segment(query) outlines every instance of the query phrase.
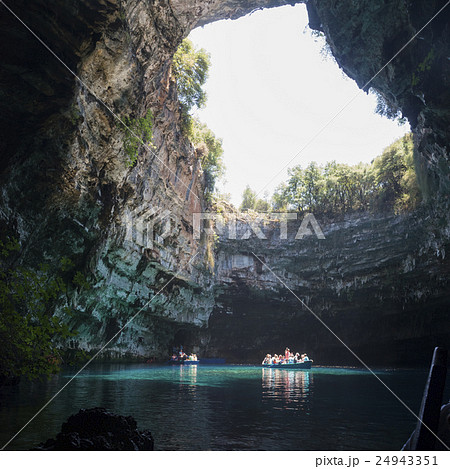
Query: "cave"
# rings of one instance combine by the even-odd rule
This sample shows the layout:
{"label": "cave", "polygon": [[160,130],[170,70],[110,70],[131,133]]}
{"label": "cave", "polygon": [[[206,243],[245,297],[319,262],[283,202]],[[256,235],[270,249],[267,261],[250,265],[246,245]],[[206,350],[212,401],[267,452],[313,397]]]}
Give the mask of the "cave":
{"label": "cave", "polygon": [[[183,135],[176,85],[170,74],[172,55],[192,29],[220,19],[235,19],[258,9],[305,2],[270,0],[212,2],[83,0],[64,6],[55,1],[26,4],[20,0],[11,9],[1,4],[1,111],[0,115],[1,185],[0,214],[4,233],[12,234],[23,246],[15,262],[30,267],[47,261],[56,272],[61,258],[69,257],[91,286],[88,290],[74,285],[64,299],[78,313],[68,318],[69,325],[80,332],[76,342],[81,350],[97,350],[110,340],[112,323],[116,332],[139,310],[135,320],[124,328],[119,340],[107,346],[115,355],[163,358],[186,331],[189,341],[203,354],[253,362],[268,348],[288,341],[315,354],[323,363],[356,365],[335,339],[282,285],[275,286],[261,262],[233,266],[233,259],[245,259],[253,248],[270,266],[273,262],[289,287],[369,363],[396,366],[428,363],[433,346],[449,347],[449,242],[448,196],[450,191],[448,145],[450,128],[449,91],[449,27],[447,14],[439,14],[422,30],[423,25],[446,5],[442,0],[423,2],[309,0],[307,4],[311,28],[322,31],[340,68],[362,88],[373,87],[406,117],[413,128],[417,172],[427,204],[410,215],[328,220],[323,227],[327,242],[307,240],[299,247],[291,243],[262,246],[257,239],[243,250],[234,240],[220,239],[214,254],[215,271],[188,263],[195,253],[199,265],[207,264],[205,245],[194,237],[192,214],[206,210],[203,178],[197,176],[194,149]],[[150,108],[154,114],[154,150],[144,148],[134,168],[124,165],[122,146],[123,131],[116,118],[142,116]],[[173,214],[172,235],[166,238],[162,223],[151,242],[135,234],[154,218],[168,209]],[[264,334],[264,321],[270,324],[279,309],[286,320],[277,325],[276,334]],[[432,50],[431,68],[412,84],[411,79]],[[391,60],[413,34],[419,34],[413,45]],[[55,302],[55,315],[65,317],[62,303]],[[159,291],[173,277],[178,288]],[[135,231],[129,237],[130,219]],[[262,328],[255,339],[254,328]],[[379,348],[391,352],[380,355]]]}
{"label": "cave", "polygon": [[[450,61],[449,7],[445,0],[307,0],[70,0],[0,1],[0,261],[1,265],[0,394],[7,404],[0,407],[2,449],[89,449],[94,439],[102,449],[135,448],[170,450],[269,450],[313,450],[394,450],[402,447],[416,424],[417,416],[374,383],[370,367],[379,367],[381,376],[400,388],[413,409],[418,408],[433,348],[450,348],[450,218],[449,213]],[[174,52],[194,28],[224,19],[237,19],[260,9],[306,3],[310,27],[324,35],[338,66],[366,92],[370,86],[385,99],[387,110],[401,113],[411,124],[414,140],[414,160],[424,202],[411,213],[355,213],[342,217],[318,217],[323,236],[296,237],[303,220],[289,222],[285,238],[278,224],[267,224],[264,241],[254,231],[245,244],[240,242],[248,229],[246,221],[235,216],[233,227],[212,239],[198,233],[197,215],[208,211],[207,179],[198,164],[201,153],[183,133],[183,115],[172,70]],[[266,352],[286,347],[312,356],[318,373],[267,369],[259,365]],[[174,347],[182,345],[201,357],[226,359],[230,369],[184,366],[175,369],[165,364]],[[71,430],[65,422],[72,410],[78,420],[90,412],[112,422],[112,432],[92,434],[89,424]],[[134,152],[130,128],[147,131],[151,121],[152,136]],[[7,328],[11,325],[34,336],[17,345]],[[34,307],[13,311],[15,299]],[[133,414],[146,431],[137,431],[135,420],[116,413]],[[126,433],[126,445],[113,433]],[[40,382],[42,368],[51,378]],[[17,346],[26,358],[18,357],[12,345]],[[47,340],[59,331],[57,344]]]}

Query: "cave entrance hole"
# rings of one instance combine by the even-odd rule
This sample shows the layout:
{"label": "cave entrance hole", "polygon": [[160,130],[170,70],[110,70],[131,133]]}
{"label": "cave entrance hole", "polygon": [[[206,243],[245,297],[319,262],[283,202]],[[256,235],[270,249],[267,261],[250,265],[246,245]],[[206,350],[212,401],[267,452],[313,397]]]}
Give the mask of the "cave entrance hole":
{"label": "cave entrance hole", "polygon": [[[268,198],[278,185],[288,178],[288,169],[300,164],[304,167],[311,162],[322,164],[333,160],[354,165],[361,161],[368,163],[394,141],[409,132],[409,125],[403,126],[374,112],[377,102],[375,95],[361,93],[355,82],[343,73],[328,50],[323,35],[309,29],[306,5],[300,4],[256,11],[237,20],[222,20],[193,30],[188,38],[199,48],[203,48],[211,54],[211,70],[206,85],[208,99],[205,107],[196,111],[198,118],[212,129],[216,136],[223,139],[226,181],[218,184],[219,191],[230,196],[233,203],[239,206],[244,189],[248,185],[262,197]],[[308,142],[358,92],[358,96],[314,141]]]}

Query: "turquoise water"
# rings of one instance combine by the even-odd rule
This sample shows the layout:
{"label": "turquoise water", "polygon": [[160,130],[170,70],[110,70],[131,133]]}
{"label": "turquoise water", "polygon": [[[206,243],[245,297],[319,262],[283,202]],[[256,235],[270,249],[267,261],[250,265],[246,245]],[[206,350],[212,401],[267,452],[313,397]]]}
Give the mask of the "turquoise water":
{"label": "turquoise water", "polygon": [[[51,404],[38,415],[8,447],[8,449],[26,449],[57,434],[63,421],[81,408],[100,406],[123,415],[133,415],[141,429],[150,429],[154,437],[156,450],[395,450],[401,448],[415,426],[415,419],[377,379],[367,371],[337,368],[314,368],[310,371],[265,369],[255,366],[208,366],[96,365],[86,370],[71,382]],[[72,376],[69,369],[47,381],[40,383],[23,382],[19,386],[0,389],[0,445],[5,444]],[[427,371],[398,371],[376,371],[377,375],[414,411],[418,413]],[[449,399],[450,393],[447,388],[445,399]]]}

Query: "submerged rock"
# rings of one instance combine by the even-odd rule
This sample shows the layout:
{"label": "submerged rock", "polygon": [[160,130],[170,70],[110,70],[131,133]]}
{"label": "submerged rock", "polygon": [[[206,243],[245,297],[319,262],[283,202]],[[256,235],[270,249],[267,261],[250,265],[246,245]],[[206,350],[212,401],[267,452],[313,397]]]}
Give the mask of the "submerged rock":
{"label": "submerged rock", "polygon": [[137,424],[133,417],[130,416],[126,417],[114,414],[103,408],[82,409],[76,414],[71,416],[61,427],[61,432],[57,434],[56,439],[49,439],[44,443],[39,444],[35,449],[47,451],[52,450],[58,451],[65,450],[80,450],[84,451],[89,450],[97,451],[108,450],[116,451],[121,450],[128,451],[149,450],[153,450],[154,442],[150,430],[145,430],[141,431],[137,430]]}

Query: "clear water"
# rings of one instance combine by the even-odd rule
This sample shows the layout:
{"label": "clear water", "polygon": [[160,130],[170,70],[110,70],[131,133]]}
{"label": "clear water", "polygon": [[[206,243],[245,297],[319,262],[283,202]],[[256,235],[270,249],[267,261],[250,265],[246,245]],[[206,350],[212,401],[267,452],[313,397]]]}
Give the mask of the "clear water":
{"label": "clear water", "polygon": [[[309,371],[264,369],[254,366],[193,366],[96,365],[89,368],[72,381],[20,434],[7,449],[28,449],[38,443],[56,435],[67,417],[82,408],[100,406],[123,415],[133,415],[141,429],[151,429],[157,450],[398,450],[406,441],[415,425],[414,418],[373,375],[366,371],[336,368],[314,368]],[[0,389],[0,442],[2,446],[73,376],[67,371],[40,383],[23,382],[19,386]],[[427,375],[426,371],[396,371],[375,372],[414,412],[418,412]],[[445,398],[449,400],[450,392],[447,388]]]}

